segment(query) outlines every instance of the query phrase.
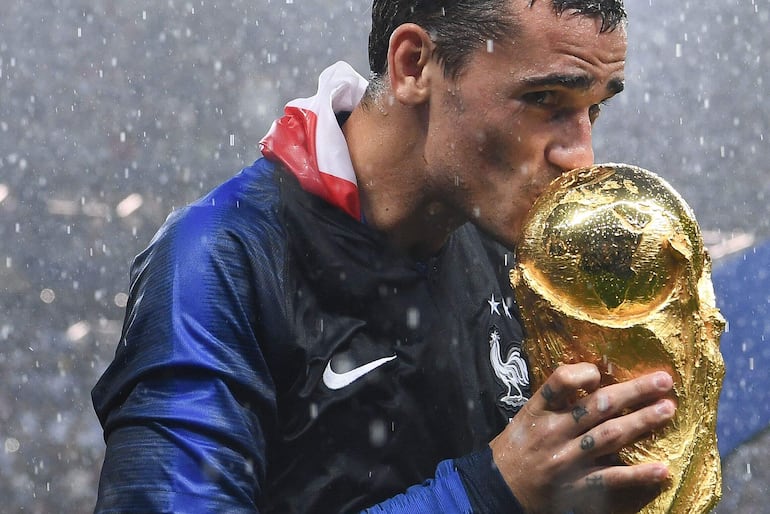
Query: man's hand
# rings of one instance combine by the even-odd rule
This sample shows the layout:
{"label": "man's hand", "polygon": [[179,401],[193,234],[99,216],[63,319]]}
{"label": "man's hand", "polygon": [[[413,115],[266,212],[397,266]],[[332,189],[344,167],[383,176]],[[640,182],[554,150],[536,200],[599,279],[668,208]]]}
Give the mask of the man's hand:
{"label": "man's hand", "polygon": [[495,462],[504,478],[525,510],[532,513],[563,512],[572,509],[581,511],[588,506],[588,512],[635,512],[657,494],[669,475],[665,463],[652,463],[624,466],[613,457],[621,448],[642,438],[671,420],[675,410],[675,402],[665,397],[670,394],[673,384],[671,376],[664,372],[656,372],[629,381],[600,388],[600,373],[594,364],[580,363],[559,367],[498,436],[490,444]]}

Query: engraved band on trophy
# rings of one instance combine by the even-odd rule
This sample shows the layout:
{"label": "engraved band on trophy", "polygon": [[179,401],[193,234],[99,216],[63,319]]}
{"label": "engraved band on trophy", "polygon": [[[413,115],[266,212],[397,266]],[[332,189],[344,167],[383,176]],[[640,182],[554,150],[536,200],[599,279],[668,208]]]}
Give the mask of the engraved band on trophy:
{"label": "engraved band on trophy", "polygon": [[620,458],[627,464],[655,461],[668,462],[671,479],[664,491],[641,511],[647,513],[699,513],[709,511],[721,498],[721,472],[715,432],[717,405],[725,368],[718,344],[725,322],[716,307],[710,273],[710,262],[694,214],[676,191],[655,173],[625,164],[604,164],[570,171],[554,181],[536,202],[528,216],[517,252],[516,266],[510,273],[527,335],[524,345],[530,367],[534,391],[560,363],[594,362],[602,373],[602,385],[620,382],[649,371],[664,369],[674,378],[674,392],[678,406],[674,420],[669,426],[621,451]]}

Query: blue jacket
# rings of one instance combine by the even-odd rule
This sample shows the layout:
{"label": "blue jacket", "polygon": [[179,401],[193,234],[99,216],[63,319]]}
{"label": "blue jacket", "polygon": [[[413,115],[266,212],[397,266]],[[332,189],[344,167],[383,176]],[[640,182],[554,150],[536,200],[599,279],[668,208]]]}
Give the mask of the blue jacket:
{"label": "blue jacket", "polygon": [[488,444],[530,394],[526,379],[515,383],[505,371],[516,363],[523,333],[514,313],[506,263],[512,255],[469,225],[458,228],[438,255],[422,263],[395,252],[380,233],[302,190],[291,176],[263,158],[191,205],[173,213],[132,267],[129,305],[115,358],[92,392],[95,408],[104,429],[107,446],[96,512],[351,512],[371,507],[371,512],[516,512],[518,505],[493,464]]}

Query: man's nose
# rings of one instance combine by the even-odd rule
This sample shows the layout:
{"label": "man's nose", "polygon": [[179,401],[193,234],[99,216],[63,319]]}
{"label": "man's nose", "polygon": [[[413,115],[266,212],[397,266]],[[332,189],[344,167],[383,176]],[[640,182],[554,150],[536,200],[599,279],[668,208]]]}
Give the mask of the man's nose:
{"label": "man's nose", "polygon": [[577,113],[563,123],[551,143],[546,149],[546,158],[548,162],[564,171],[591,165],[595,162],[592,144],[592,124],[588,113],[581,114]]}

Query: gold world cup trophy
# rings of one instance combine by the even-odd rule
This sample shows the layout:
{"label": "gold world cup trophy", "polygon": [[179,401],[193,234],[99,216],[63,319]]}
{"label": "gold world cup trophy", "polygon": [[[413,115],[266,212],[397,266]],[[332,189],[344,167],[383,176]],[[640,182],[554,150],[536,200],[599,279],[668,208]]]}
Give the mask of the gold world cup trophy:
{"label": "gold world cup trophy", "polygon": [[710,259],[704,247],[700,230],[690,208],[671,186],[652,172],[624,164],[606,164],[573,170],[556,179],[535,203],[526,221],[517,253],[517,263],[510,273],[527,335],[524,343],[535,391],[558,365],[589,361],[599,366],[602,386],[620,382],[657,369],[671,373],[678,407],[672,424],[620,451],[620,459],[627,464],[661,461],[669,464],[670,480],[663,492],[640,512],[649,513],[699,513],[709,511],[721,498],[721,473],[715,433],[717,405],[725,368],[718,343],[725,323],[716,307],[710,273]]}

